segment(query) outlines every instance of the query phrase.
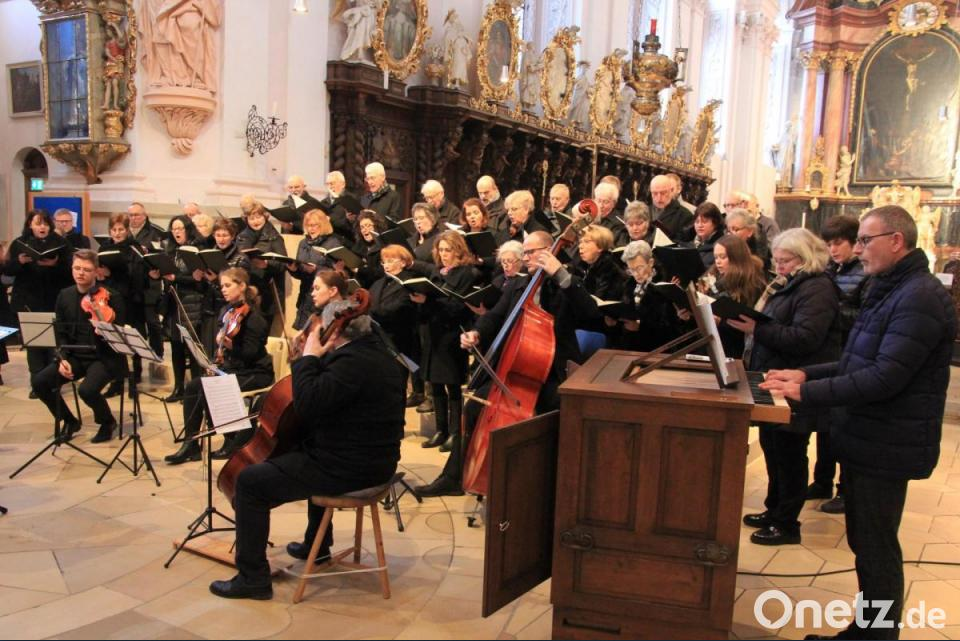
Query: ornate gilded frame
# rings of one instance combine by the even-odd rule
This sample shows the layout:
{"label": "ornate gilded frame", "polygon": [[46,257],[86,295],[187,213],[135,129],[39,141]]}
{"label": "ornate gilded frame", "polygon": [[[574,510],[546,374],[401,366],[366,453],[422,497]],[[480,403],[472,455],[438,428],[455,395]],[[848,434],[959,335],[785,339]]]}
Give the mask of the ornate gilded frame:
{"label": "ornate gilded frame", "polygon": [[417,71],[423,54],[425,42],[430,36],[432,31],[427,22],[428,17],[427,0],[409,0],[414,7],[417,15],[416,29],[413,44],[403,59],[395,59],[388,50],[384,30],[385,22],[389,8],[394,0],[384,0],[378,12],[375,29],[372,35],[371,45],[377,66],[399,80],[404,80]]}
{"label": "ornate gilded frame", "polygon": [[708,102],[701,110],[697,118],[691,143],[691,161],[694,165],[705,166],[709,160],[708,155],[716,141],[714,137],[715,123],[715,111],[723,101],[714,99]]}
{"label": "ornate gilded frame", "polygon": [[901,26],[898,19],[900,14],[904,8],[918,3],[919,0],[898,0],[891,7],[888,13],[889,22],[888,27],[889,32],[896,35],[904,34],[905,35],[916,36],[931,30],[938,29],[948,23],[947,12],[947,7],[944,6],[943,0],[925,0],[925,2],[931,4],[938,10],[938,14],[936,18],[932,23],[918,26],[912,29],[906,29]]}
{"label": "ornate gilded frame", "polygon": [[[490,5],[485,12],[479,33],[477,57],[477,72],[480,85],[481,98],[492,101],[503,102],[510,100],[515,94],[514,88],[519,76],[519,56],[521,41],[519,33],[519,24],[511,6],[506,0],[498,0],[494,4]],[[508,81],[499,84],[499,76],[491,80],[488,68],[490,53],[490,37],[494,26],[499,22],[506,24],[511,38],[510,53],[510,59],[508,67]]]}
{"label": "ornate gilded frame", "polygon": [[[623,78],[623,56],[626,52],[621,49],[603,58],[594,76],[593,91],[590,100],[590,111],[589,115],[593,133],[598,136],[604,136],[612,132],[614,122],[616,121]],[[599,104],[601,81],[605,78],[609,79],[611,89],[608,96],[609,100],[608,108],[603,113]]]}
{"label": "ornate gilded frame", "polygon": [[686,95],[689,90],[682,86],[678,85],[674,89],[667,105],[663,120],[662,152],[668,156],[672,156],[680,141],[683,131],[683,127],[687,120],[687,114]]}
{"label": "ornate gilded frame", "polygon": [[[555,122],[561,120],[566,117],[569,111],[575,80],[576,59],[574,55],[574,45],[581,40],[577,35],[579,27],[574,26],[560,29],[554,36],[552,40],[544,50],[542,55],[541,86],[541,99],[544,115],[547,120]],[[552,84],[549,74],[554,59],[561,50],[566,55],[566,84],[557,104],[551,102],[549,90]]]}

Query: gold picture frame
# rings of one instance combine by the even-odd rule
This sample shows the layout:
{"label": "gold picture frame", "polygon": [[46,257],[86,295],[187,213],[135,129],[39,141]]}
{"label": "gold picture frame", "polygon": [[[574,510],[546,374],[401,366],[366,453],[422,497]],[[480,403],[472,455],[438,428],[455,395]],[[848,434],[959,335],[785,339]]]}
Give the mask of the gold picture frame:
{"label": "gold picture frame", "polygon": [[604,136],[612,132],[613,126],[616,119],[623,80],[623,57],[627,51],[618,49],[609,55],[603,58],[594,76],[594,85],[590,100],[590,111],[589,116],[593,133],[598,136]]}
{"label": "gold picture frame", "polygon": [[575,80],[576,59],[574,53],[574,45],[581,40],[577,35],[579,27],[573,26],[560,29],[543,51],[541,77],[541,99],[544,115],[547,120],[555,122],[565,118],[570,108]]}
{"label": "gold picture frame", "polygon": [[690,90],[680,85],[674,88],[663,118],[663,131],[662,148],[665,155],[672,156],[679,144],[683,131],[683,127],[687,120],[687,114],[686,95]]}
{"label": "gold picture frame", "polygon": [[[515,96],[514,90],[519,74],[519,56],[521,41],[519,33],[519,23],[508,0],[498,0],[485,11],[478,39],[477,68],[481,97],[489,101],[506,102]],[[508,70],[505,83],[502,79],[504,69]],[[510,40],[505,44],[505,38]]]}
{"label": "gold picture frame", "polygon": [[698,115],[694,128],[693,139],[691,143],[691,163],[699,166],[706,166],[710,159],[709,157],[716,142],[715,133],[715,112],[722,102],[721,100],[712,99],[703,107]]}
{"label": "gold picture frame", "polygon": [[[430,37],[432,30],[427,23],[428,13],[426,0],[384,0],[378,12],[376,23],[371,42],[377,66],[399,80],[404,80],[417,71],[422,57],[426,40]],[[412,30],[409,24],[414,19]]]}

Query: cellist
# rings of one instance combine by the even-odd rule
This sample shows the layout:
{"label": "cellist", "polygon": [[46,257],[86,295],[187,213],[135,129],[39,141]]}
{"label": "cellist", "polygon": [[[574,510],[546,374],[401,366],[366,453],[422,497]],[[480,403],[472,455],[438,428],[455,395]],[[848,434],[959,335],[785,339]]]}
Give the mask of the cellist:
{"label": "cellist", "polygon": [[[322,320],[308,336],[304,348],[304,356],[292,364],[292,404],[300,418],[301,443],[291,451],[244,468],[237,477],[233,503],[236,517],[235,563],[239,574],[229,580],[210,583],[211,593],[226,598],[272,599],[272,587],[266,549],[270,526],[270,510],[278,505],[319,495],[340,494],[386,483],[392,478],[399,460],[405,409],[405,372],[371,332],[370,316],[360,315],[346,322],[335,319],[350,308],[350,301],[334,301],[323,307]],[[308,523],[303,542],[289,543],[287,552],[297,558],[306,558],[325,510],[308,502]],[[328,556],[332,540],[332,528],[328,528],[317,559]],[[328,327],[337,322],[344,324],[337,330],[335,325],[325,343],[320,338]]]}
{"label": "cellist", "polygon": [[[528,273],[532,274],[541,267],[546,277],[539,292],[539,305],[554,318],[555,354],[548,377],[541,389],[535,413],[542,413],[559,407],[558,387],[565,377],[565,364],[569,360],[581,363],[582,359],[575,333],[576,329],[600,321],[601,317],[594,301],[586,291],[580,279],[569,272],[551,252],[553,237],[546,231],[533,231],[523,240],[523,260]],[[497,304],[485,314],[478,317],[473,330],[461,334],[460,342],[462,349],[483,348],[489,345],[521,297],[527,284],[527,279],[513,279],[507,286]],[[454,430],[454,440],[449,458],[442,472],[433,482],[414,489],[422,497],[462,495],[463,452],[466,448],[460,443],[460,430]],[[464,414],[468,442],[480,409],[476,403],[467,403]],[[489,383],[477,390],[476,396],[485,397]]]}
{"label": "cellist", "polygon": [[[217,350],[213,360],[222,372],[237,375],[239,386],[242,391],[254,390],[270,386],[274,381],[273,361],[265,349],[270,327],[259,310],[257,289],[249,285],[250,274],[244,269],[235,267],[224,270],[219,276],[219,284],[226,304],[219,314],[220,324],[217,335]],[[184,440],[179,450],[163,459],[171,466],[200,459],[200,444],[190,438],[199,432],[203,417],[205,402],[201,377],[190,379],[184,390],[183,414],[184,418]],[[228,456],[231,441],[225,441],[224,447],[213,455],[219,458]]]}

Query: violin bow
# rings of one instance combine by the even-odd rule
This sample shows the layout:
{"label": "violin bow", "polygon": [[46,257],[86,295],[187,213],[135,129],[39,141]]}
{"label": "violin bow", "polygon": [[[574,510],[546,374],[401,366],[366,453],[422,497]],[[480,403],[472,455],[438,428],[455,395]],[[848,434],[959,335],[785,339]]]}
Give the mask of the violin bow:
{"label": "violin bow", "polygon": [[170,285],[169,289],[173,296],[181,316],[190,332],[192,337],[198,346],[204,351],[204,355],[209,359],[209,355],[205,351],[203,344],[196,332],[192,324],[179,296],[175,285]]}
{"label": "violin bow", "polygon": [[[517,398],[509,389],[503,380],[499,377],[486,358],[485,358],[476,345],[472,345],[469,350],[473,354],[481,368],[490,376],[492,381],[501,391],[506,396],[516,405],[520,407],[521,403]],[[482,399],[471,393],[467,392],[465,396],[468,400],[472,400],[489,405],[489,401]],[[466,333],[466,329],[461,326],[460,328],[462,333]]]}
{"label": "violin bow", "polygon": [[282,336],[287,344],[289,354],[293,354],[293,344],[292,339],[288,336],[282,302],[279,295],[275,280],[271,279],[270,281],[271,289],[277,311],[280,317],[281,323]]}

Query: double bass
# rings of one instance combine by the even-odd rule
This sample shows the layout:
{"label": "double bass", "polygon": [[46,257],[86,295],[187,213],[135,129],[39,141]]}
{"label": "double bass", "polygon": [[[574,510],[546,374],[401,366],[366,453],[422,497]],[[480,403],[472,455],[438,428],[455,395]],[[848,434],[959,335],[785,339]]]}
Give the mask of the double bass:
{"label": "double bass", "polygon": [[[292,373],[277,381],[263,399],[258,418],[258,428],[249,442],[232,454],[222,469],[217,479],[217,487],[232,503],[236,492],[236,482],[241,471],[249,465],[259,463],[293,450],[301,440],[298,430],[302,422],[295,410],[293,400]],[[320,344],[324,345],[350,321],[368,311],[370,303],[369,293],[363,289],[358,289],[348,300],[351,306],[338,312],[332,322],[319,336]],[[321,326],[320,314],[312,314],[307,326],[312,331]]]}
{"label": "double bass", "polygon": [[[548,377],[555,355],[554,317],[535,303],[535,296],[544,281],[543,268],[537,270],[483,358],[485,362],[493,363],[498,354],[495,384],[491,386],[468,446],[464,462],[463,487],[465,491],[480,495],[487,495],[489,479],[488,455],[490,432],[533,417],[536,404],[542,386]],[[555,255],[576,242],[580,232],[595,219],[599,209],[594,201],[584,199],[577,206],[582,216],[569,225],[553,243],[551,253]],[[468,384],[467,390],[476,390],[484,369],[477,369]]]}

